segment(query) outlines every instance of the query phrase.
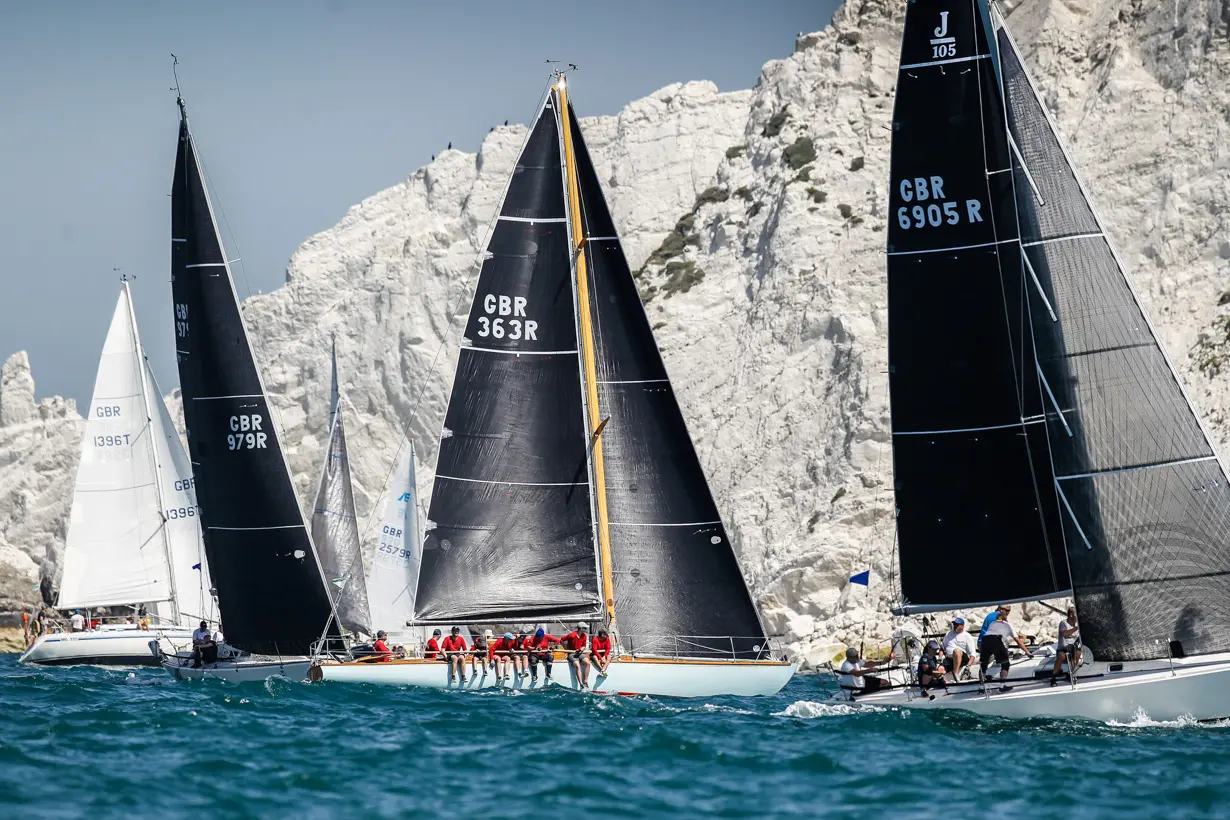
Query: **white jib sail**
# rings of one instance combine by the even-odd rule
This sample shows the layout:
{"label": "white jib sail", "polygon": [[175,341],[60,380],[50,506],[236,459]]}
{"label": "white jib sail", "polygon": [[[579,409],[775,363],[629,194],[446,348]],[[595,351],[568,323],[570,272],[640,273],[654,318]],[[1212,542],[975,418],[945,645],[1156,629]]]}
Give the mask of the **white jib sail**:
{"label": "white jib sail", "polygon": [[166,532],[180,621],[183,625],[192,626],[203,619],[216,624],[218,615],[203,544],[201,526],[190,460],[169,413],[147,361],[144,363],[149,393],[149,402],[153,409],[152,426],[164,509]]}
{"label": "white jib sail", "polygon": [[[174,598],[155,465],[154,442],[144,393],[143,362],[126,290],[121,293],[102,352],[82,445],[67,535],[58,607],[77,608],[170,601]],[[158,614],[169,614],[168,607],[156,606]]]}
{"label": "white jib sail", "polygon": [[412,442],[406,441],[389,487],[389,492],[381,522],[377,546],[372,562],[367,585],[373,628],[386,630],[392,635],[418,637],[421,630],[405,626],[412,615],[420,562],[422,540],[418,530],[417,497],[414,448]]}

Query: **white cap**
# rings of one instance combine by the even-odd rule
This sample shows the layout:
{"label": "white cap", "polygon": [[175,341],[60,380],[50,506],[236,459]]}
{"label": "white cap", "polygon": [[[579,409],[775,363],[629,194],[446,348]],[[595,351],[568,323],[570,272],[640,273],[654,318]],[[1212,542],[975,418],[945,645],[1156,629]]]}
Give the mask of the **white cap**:
{"label": "white cap", "polygon": [[491,629],[487,629],[484,633],[484,638],[493,638],[494,634],[492,630]]}

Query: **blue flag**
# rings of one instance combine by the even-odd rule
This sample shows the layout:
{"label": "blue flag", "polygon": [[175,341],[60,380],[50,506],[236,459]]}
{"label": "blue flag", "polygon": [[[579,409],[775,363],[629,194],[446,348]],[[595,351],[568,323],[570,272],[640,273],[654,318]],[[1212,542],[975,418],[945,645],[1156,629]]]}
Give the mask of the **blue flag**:
{"label": "blue flag", "polygon": [[201,568],[201,564],[199,563],[192,566],[192,569],[196,570],[200,570]]}
{"label": "blue flag", "polygon": [[865,586],[869,586],[869,581],[870,571],[867,570],[849,577],[850,583],[859,584]]}

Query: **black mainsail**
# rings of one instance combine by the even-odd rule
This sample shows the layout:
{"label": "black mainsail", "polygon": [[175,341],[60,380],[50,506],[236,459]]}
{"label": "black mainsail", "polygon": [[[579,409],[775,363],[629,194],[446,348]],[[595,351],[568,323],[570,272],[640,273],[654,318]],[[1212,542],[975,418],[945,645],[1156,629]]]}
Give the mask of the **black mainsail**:
{"label": "black mainsail", "polygon": [[331,603],[293,486],[252,351],[214,217],[182,100],[181,119],[172,197],[172,252],[171,269],[177,353],[185,419],[211,577],[214,582],[227,642],[237,648],[259,654],[305,655],[330,623]]}
{"label": "black mainsail", "polygon": [[1165,658],[1176,640],[1187,655],[1230,651],[1230,482],[1135,296],[1091,202],[1001,20],[997,36],[1010,134],[1017,149],[1013,162],[1027,272],[1038,280],[1030,294],[1040,370],[1057,398],[1047,417],[1076,603],[1080,611],[1083,638],[1103,660],[1141,660]]}
{"label": "black mainsail", "polygon": [[584,258],[594,357],[593,417],[601,419],[600,439],[613,593],[610,610],[617,617],[619,641],[627,651],[647,653],[680,651],[691,656],[767,658],[768,641],[690,437],[637,290],[576,117],[569,104],[567,111],[576,181],[577,217],[572,242],[581,248]]}
{"label": "black mainsail", "polygon": [[338,379],[336,352],[334,347],[331,358],[331,387],[330,396],[331,418],[329,441],[311,519],[311,532],[341,625],[352,632],[374,636],[351,478]]}
{"label": "black mainsail", "polygon": [[889,369],[902,610],[915,612],[1061,595],[1070,587],[1044,419],[1044,391],[1035,366],[1013,191],[1013,178],[989,18],[983,0],[920,0],[908,4],[893,119],[888,247]]}
{"label": "black mainsail", "polygon": [[516,165],[485,254],[463,338],[445,420],[429,512],[415,607],[417,621],[446,623],[592,617],[600,611],[581,394],[559,135],[553,103],[549,97],[541,108]]}

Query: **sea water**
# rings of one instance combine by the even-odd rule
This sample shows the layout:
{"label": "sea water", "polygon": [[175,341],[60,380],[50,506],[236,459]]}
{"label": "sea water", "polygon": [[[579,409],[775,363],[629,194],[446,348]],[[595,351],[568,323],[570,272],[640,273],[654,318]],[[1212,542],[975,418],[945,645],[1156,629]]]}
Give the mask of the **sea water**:
{"label": "sea water", "polygon": [[14,656],[0,656],[0,818],[208,816],[539,818],[857,816],[1143,818],[1230,815],[1230,726],[1138,719],[1124,726],[1074,720],[1005,720],[955,712],[862,708],[826,703],[822,682],[813,674],[797,676],[777,697],[682,700],[544,691],[528,693],[439,691],[273,679],[263,683],[175,682],[158,669],[44,668],[18,666]]}

